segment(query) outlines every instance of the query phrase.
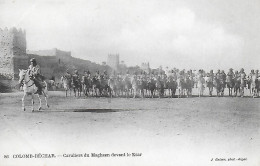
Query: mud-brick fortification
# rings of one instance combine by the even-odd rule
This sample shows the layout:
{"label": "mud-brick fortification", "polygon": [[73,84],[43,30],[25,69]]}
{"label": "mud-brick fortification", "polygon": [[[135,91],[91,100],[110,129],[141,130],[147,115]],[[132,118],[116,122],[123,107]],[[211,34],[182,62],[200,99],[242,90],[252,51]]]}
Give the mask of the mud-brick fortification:
{"label": "mud-brick fortification", "polygon": [[119,67],[119,54],[109,54],[107,60],[107,65],[111,67],[113,70],[118,71]]}
{"label": "mud-brick fortification", "polygon": [[18,73],[19,69],[24,69],[28,68],[28,57],[26,54],[26,32],[21,29],[17,30],[16,28],[6,29],[8,28],[2,29],[0,27],[0,76],[9,79],[17,79],[18,77]]}

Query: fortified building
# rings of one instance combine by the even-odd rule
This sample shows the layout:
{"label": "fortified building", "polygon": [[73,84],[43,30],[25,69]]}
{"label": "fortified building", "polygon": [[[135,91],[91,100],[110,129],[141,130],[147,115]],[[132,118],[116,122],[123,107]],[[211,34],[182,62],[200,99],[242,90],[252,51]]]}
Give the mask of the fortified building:
{"label": "fortified building", "polygon": [[18,75],[19,69],[24,69],[28,68],[28,57],[26,54],[26,32],[21,29],[17,30],[16,28],[7,29],[6,27],[3,31],[0,27],[0,76],[5,78],[6,79],[18,79]]}

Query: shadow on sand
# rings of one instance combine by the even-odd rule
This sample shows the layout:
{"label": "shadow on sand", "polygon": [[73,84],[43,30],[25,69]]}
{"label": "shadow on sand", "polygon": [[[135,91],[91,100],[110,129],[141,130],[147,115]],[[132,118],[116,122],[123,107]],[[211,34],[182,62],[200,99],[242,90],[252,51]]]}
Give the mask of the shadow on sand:
{"label": "shadow on sand", "polygon": [[32,113],[45,113],[49,112],[47,113],[53,112],[53,113],[57,112],[55,113],[60,112],[76,112],[81,113],[85,112],[96,113],[106,113],[117,112],[132,111],[137,111],[142,109],[99,109],[91,108],[89,109],[81,108],[79,109],[62,109],[50,111],[51,110],[39,110],[41,111],[36,110]]}

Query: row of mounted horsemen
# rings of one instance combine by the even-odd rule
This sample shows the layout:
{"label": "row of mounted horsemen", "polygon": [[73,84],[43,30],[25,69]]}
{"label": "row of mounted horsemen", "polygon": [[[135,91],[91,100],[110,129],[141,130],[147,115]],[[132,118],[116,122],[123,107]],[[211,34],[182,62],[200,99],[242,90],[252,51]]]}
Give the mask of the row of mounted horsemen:
{"label": "row of mounted horsemen", "polygon": [[[218,72],[214,74],[212,70],[208,73],[200,69],[196,75],[192,73],[192,71],[185,72],[184,70],[180,71],[177,69],[167,73],[166,75],[156,75],[152,74],[148,75],[144,73],[141,76],[136,74],[132,75],[127,74],[123,76],[121,75],[113,75],[109,77],[106,73],[102,74],[97,73],[93,76],[87,71],[81,78],[76,70],[73,76],[68,71],[64,76],[60,77],[67,96],[67,91],[71,92],[72,88],[75,96],[81,96],[82,91],[87,96],[121,96],[125,95],[127,97],[131,96],[136,97],[153,97],[156,95],[163,98],[168,89],[168,97],[175,97],[176,91],[178,91],[178,97],[188,96],[188,97],[192,96],[192,90],[195,86],[198,90],[198,95],[202,97],[205,86],[209,89],[209,96],[213,95],[213,89],[216,89],[217,96],[224,96],[224,90],[227,86],[229,90],[229,96],[233,96],[232,92],[236,95],[243,97],[245,88],[249,89],[252,97],[258,97],[260,89],[260,77],[258,71],[251,70],[251,73],[247,76],[242,68],[240,72],[236,71],[234,74],[231,68],[226,75],[223,70],[221,73],[219,69]],[[23,89],[24,93],[22,100],[22,108],[25,112],[25,97],[29,95],[31,96],[32,107],[32,111],[34,111],[34,95],[37,95],[40,103],[38,110],[40,110],[42,104],[40,95],[44,96],[47,108],[49,107],[48,100],[48,85],[41,74],[39,64],[38,66],[35,58],[30,59],[31,64],[27,70],[19,69],[19,82],[18,86]]]}
{"label": "row of mounted horsemen", "polygon": [[148,75],[144,73],[140,75],[135,74],[131,75],[130,74],[122,75],[116,75],[108,76],[105,71],[103,75],[98,72],[92,76],[89,72],[85,72],[81,78],[76,70],[74,75],[72,75],[67,72],[61,79],[64,88],[66,92],[66,96],[68,96],[67,92],[71,92],[72,89],[75,95],[81,96],[81,93],[86,96],[90,96],[129,97],[152,97],[152,98],[156,96],[160,98],[165,96],[172,97],[191,97],[193,88],[197,88],[197,93],[199,97],[204,95],[205,88],[208,88],[209,96],[213,96],[213,90],[215,89],[217,96],[224,96],[224,89],[228,87],[228,96],[239,96],[244,97],[245,89],[249,89],[251,97],[258,97],[260,89],[260,76],[257,71],[251,70],[251,73],[247,76],[242,68],[240,72],[234,72],[231,68],[227,74],[223,71],[218,70],[218,72],[214,74],[212,69],[209,73],[205,73],[205,71],[201,70],[195,75],[191,71],[185,72],[184,70],[180,71],[171,71],[166,74],[156,75],[152,74]]}

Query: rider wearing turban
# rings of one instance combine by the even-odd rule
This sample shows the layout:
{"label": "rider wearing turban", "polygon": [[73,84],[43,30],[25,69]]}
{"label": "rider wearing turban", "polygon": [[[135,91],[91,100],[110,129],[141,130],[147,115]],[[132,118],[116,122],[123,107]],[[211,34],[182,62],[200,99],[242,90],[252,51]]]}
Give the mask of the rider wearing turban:
{"label": "rider wearing turban", "polygon": [[37,92],[36,90],[35,94],[39,93],[37,94],[42,94],[42,88],[46,87],[45,86],[43,83],[43,77],[40,72],[40,67],[41,66],[37,65],[36,59],[35,58],[31,58],[33,59],[30,59],[30,63],[31,63],[28,69],[29,71],[30,77],[34,82],[34,83],[37,88]]}

